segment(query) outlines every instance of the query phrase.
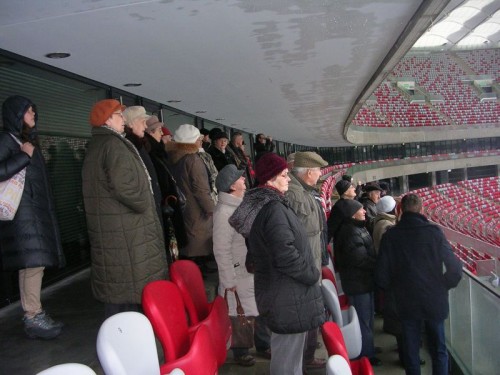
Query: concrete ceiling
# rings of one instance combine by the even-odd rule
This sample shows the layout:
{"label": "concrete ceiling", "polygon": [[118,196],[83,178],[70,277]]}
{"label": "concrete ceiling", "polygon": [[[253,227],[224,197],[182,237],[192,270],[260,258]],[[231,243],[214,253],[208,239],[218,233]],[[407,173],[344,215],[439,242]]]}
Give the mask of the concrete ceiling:
{"label": "concrete ceiling", "polygon": [[[310,146],[340,146],[349,144],[344,137],[344,126],[357,102],[367,95],[377,81],[381,81],[388,67],[395,64],[427,28],[449,1],[442,0],[423,1],[411,0],[174,0],[152,1],[114,0],[26,0],[22,1],[0,0],[0,48],[168,105],[189,113],[204,111],[203,118],[254,133],[261,132],[283,141]],[[65,59],[55,60],[44,57],[49,52],[69,52],[71,56]],[[127,83],[142,83],[138,88],[123,87]],[[168,104],[168,100],[181,100],[174,104]]]}

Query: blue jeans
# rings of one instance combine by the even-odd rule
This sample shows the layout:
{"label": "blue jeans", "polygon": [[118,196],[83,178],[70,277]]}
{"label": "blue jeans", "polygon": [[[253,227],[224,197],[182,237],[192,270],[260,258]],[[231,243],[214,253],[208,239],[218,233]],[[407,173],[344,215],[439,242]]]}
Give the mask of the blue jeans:
{"label": "blue jeans", "polygon": [[422,321],[425,325],[425,328],[428,339],[428,344],[432,362],[432,375],[448,375],[448,355],[445,342],[444,321],[414,320],[409,320],[402,320],[402,329],[404,350],[403,350],[405,369],[407,375],[420,375],[420,361],[419,350],[421,342],[421,335]]}
{"label": "blue jeans", "polygon": [[375,355],[373,334],[374,316],[374,297],[373,293],[363,293],[365,294],[348,295],[349,304],[355,307],[359,320],[362,338],[362,348],[360,356],[365,356],[371,359]]}

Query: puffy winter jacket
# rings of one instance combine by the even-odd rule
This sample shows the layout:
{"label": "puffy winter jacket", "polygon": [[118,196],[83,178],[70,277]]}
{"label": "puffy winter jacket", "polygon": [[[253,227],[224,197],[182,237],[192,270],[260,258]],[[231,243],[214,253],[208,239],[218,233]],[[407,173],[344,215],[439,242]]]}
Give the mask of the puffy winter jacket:
{"label": "puffy winter jacket", "polygon": [[370,235],[364,226],[364,222],[350,218],[344,220],[334,239],[334,245],[336,264],[339,271],[343,289],[347,295],[364,294],[374,290],[374,272],[376,260],[375,253]]}
{"label": "puffy winter jacket", "polygon": [[95,298],[102,302],[115,304],[130,303],[140,303],[143,287],[151,281],[167,278],[167,266],[162,227],[156,209],[148,174],[135,147],[126,139],[111,129],[104,127],[94,127],[92,131],[92,138],[89,144],[82,171],[82,185],[92,259],[91,277],[92,287]]}
{"label": "puffy winter jacket", "polygon": [[247,192],[242,203],[230,219],[230,224],[234,226],[236,230],[243,234],[247,232],[245,228],[251,227],[248,235],[249,253],[255,268],[255,293],[259,314],[264,317],[270,329],[275,333],[286,334],[305,332],[318,327],[325,321],[324,306],[318,281],[319,277],[319,271],[315,265],[307,236],[299,220],[293,211],[288,205],[285,197],[273,189],[267,188],[256,188]]}
{"label": "puffy winter jacket", "polygon": [[[0,181],[5,181],[26,167],[26,176],[24,189],[20,204],[13,221],[0,221],[0,246],[3,268],[7,270],[15,270],[45,266],[46,267],[63,267],[65,263],[55,211],[54,203],[48,179],[48,174],[43,156],[40,148],[36,146],[31,158],[25,153],[21,151],[19,143],[14,140],[11,135],[20,141],[24,114],[33,104],[30,100],[19,96],[14,96],[7,99],[4,103],[2,109],[4,132],[0,134]],[[32,130],[33,135],[36,131],[36,126]]]}

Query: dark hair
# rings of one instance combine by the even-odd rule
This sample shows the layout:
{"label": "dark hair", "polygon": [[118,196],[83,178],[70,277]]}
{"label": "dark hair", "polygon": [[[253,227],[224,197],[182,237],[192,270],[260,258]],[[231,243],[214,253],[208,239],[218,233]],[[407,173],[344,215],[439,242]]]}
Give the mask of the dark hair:
{"label": "dark hair", "polygon": [[258,140],[262,137],[266,138],[264,137],[266,136],[262,133],[258,133],[256,136],[256,140]]}
{"label": "dark hair", "polygon": [[[33,144],[35,146],[39,146],[39,143],[38,132],[36,128],[37,127],[33,128],[29,127],[24,121],[24,117],[22,121],[23,123],[20,136],[22,142],[29,142]],[[26,107],[25,111],[23,113],[23,117],[29,109],[31,107],[32,109],[35,113],[35,120],[37,124],[38,122],[38,114],[37,109],[35,104],[31,103],[30,105]]]}
{"label": "dark hair", "polygon": [[407,194],[402,198],[401,202],[401,206],[402,212],[411,212],[420,213],[422,208],[422,200],[418,195],[414,194]]}
{"label": "dark hair", "polygon": [[242,133],[237,131],[235,132],[233,132],[231,136],[231,140],[233,141],[237,136],[242,136]]}

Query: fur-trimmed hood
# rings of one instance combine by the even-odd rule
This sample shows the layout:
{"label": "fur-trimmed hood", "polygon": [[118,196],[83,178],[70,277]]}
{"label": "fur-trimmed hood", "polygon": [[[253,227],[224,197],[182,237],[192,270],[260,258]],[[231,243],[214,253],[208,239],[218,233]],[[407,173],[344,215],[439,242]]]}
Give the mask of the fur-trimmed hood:
{"label": "fur-trimmed hood", "polygon": [[198,153],[199,149],[197,144],[193,144],[174,142],[168,142],[165,147],[168,155],[168,160],[170,164],[175,164],[184,156],[188,154],[194,154]]}
{"label": "fur-trimmed hood", "polygon": [[249,236],[253,223],[258,214],[264,206],[273,201],[279,201],[288,207],[288,201],[286,197],[278,191],[269,187],[259,187],[250,190],[246,193],[241,204],[229,219],[229,223],[235,230],[246,238]]}

